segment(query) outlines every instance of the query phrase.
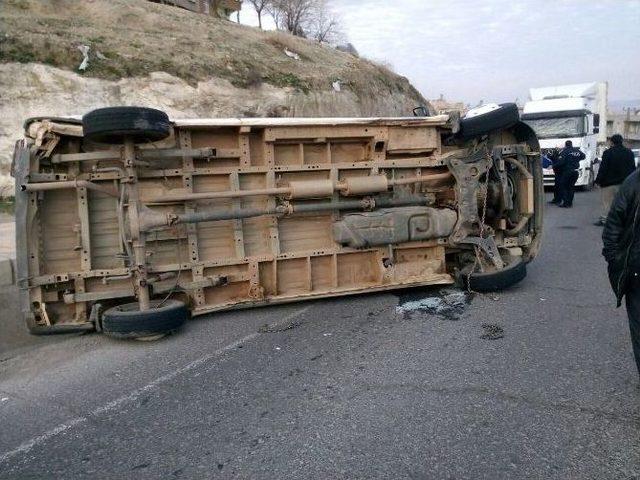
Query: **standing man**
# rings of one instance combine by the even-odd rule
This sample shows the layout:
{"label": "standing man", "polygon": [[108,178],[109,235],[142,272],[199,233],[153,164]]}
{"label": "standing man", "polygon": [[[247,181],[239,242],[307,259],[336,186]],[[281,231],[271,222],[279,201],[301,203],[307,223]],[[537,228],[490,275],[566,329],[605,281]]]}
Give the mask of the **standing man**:
{"label": "standing man", "polygon": [[603,230],[603,254],[608,264],[609,278],[617,300],[617,307],[621,305],[622,299],[626,294],[626,305],[629,322],[632,345],[637,367],[640,374],[640,171],[636,170],[622,184],[614,199]]}
{"label": "standing man", "polygon": [[559,148],[554,148],[549,150],[547,154],[543,156],[543,168],[547,168],[552,167],[554,174],[554,180],[553,197],[551,201],[548,202],[551,204],[559,204],[561,200],[560,196],[561,192],[561,187],[560,183],[561,179],[561,172],[556,165],[560,151]]}
{"label": "standing man", "polygon": [[560,202],[558,206],[564,208],[570,208],[572,207],[575,190],[575,184],[579,176],[578,170],[580,161],[585,158],[585,154],[578,148],[573,147],[572,141],[568,139],[565,143],[565,147],[558,156],[558,161],[554,164],[560,172]]}
{"label": "standing man", "polygon": [[632,151],[623,146],[623,139],[621,135],[616,134],[612,136],[610,141],[612,146],[603,153],[602,160],[595,183],[601,187],[601,214],[599,220],[594,223],[594,225],[603,226],[605,222],[613,200],[621,184],[635,169],[635,159]]}

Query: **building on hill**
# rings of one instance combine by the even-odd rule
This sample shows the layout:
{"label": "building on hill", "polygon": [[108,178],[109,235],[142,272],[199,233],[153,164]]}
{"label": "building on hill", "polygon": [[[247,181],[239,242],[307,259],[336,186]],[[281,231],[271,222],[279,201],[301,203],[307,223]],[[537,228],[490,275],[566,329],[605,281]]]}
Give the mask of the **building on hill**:
{"label": "building on hill", "polygon": [[607,137],[609,138],[614,134],[618,134],[622,135],[626,143],[629,148],[640,148],[640,110],[638,110],[627,108],[623,114],[609,114],[607,121]]}
{"label": "building on hill", "polygon": [[441,94],[438,99],[429,100],[430,104],[431,104],[438,114],[448,114],[456,112],[463,116],[469,109],[469,105],[466,106],[464,102],[453,102],[449,101]]}
{"label": "building on hill", "polygon": [[159,3],[174,6],[198,13],[215,16],[223,18],[229,18],[230,15],[235,12],[240,11],[242,2],[241,0],[149,0],[155,3]]}

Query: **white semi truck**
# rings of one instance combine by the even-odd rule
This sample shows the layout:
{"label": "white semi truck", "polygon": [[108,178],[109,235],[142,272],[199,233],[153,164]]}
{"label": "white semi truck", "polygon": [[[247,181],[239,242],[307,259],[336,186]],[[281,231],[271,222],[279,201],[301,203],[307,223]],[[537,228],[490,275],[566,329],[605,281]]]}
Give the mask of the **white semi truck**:
{"label": "white semi truck", "polygon": [[[607,94],[608,86],[606,81],[530,89],[530,99],[525,105],[521,119],[536,132],[543,153],[550,153],[554,149],[564,148],[565,141],[569,140],[585,154],[586,158],[580,162],[579,175],[576,186],[589,189],[593,186],[601,156],[606,144],[607,104]],[[544,184],[551,187],[554,183],[554,171],[547,167],[544,171]]]}

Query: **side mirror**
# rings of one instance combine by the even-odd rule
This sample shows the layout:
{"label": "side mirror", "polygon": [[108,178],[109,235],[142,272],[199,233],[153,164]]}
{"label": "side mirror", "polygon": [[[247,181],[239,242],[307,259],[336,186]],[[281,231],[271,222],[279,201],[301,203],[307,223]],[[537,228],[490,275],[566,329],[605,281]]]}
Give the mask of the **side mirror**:
{"label": "side mirror", "polygon": [[600,129],[599,130],[600,122],[600,115],[598,114],[594,114],[593,119],[593,126],[594,124],[593,133],[595,134],[599,133]]}
{"label": "side mirror", "polygon": [[417,117],[428,117],[429,113],[428,109],[424,106],[419,106],[413,109],[413,115]]}

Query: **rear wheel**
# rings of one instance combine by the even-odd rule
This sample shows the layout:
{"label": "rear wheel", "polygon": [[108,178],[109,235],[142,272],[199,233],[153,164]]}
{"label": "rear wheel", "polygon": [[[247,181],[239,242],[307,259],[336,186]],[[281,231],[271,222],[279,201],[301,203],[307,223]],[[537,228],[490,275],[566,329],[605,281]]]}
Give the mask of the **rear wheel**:
{"label": "rear wheel", "polygon": [[189,317],[189,312],[184,303],[176,300],[169,300],[165,302],[158,300],[152,300],[150,310],[140,311],[139,303],[132,303],[116,306],[105,311],[102,318],[102,329],[104,333],[112,337],[123,339],[136,339],[147,340],[159,338],[180,328]]}
{"label": "rear wheel", "polygon": [[518,283],[526,277],[526,264],[521,257],[506,257],[504,269],[498,270],[492,267],[484,271],[472,271],[473,266],[466,267],[461,270],[458,275],[458,280],[461,285],[473,291],[480,292],[492,292],[506,289]]}
{"label": "rear wheel", "polygon": [[169,136],[171,132],[171,124],[166,113],[156,109],[140,107],[111,107],[94,110],[84,115],[82,120],[84,136],[93,141],[101,143],[116,144],[122,144],[125,137],[131,138],[137,143],[159,141]]}

